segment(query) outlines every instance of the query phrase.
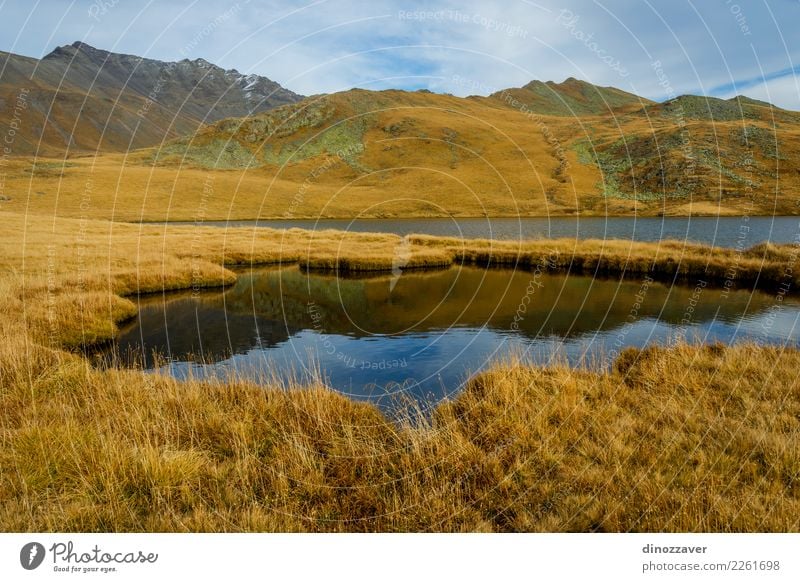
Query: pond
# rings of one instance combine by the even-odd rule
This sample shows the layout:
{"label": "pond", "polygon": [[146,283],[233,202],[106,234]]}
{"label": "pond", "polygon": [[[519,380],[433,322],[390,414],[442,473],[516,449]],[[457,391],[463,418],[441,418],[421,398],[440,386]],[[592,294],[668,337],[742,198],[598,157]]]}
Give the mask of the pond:
{"label": "pond", "polygon": [[720,247],[749,247],[761,242],[789,243],[797,241],[800,234],[800,216],[756,216],[750,217],[586,217],[488,218],[372,219],[270,220],[204,222],[205,225],[223,227],[264,227],[284,229],[292,227],[315,230],[332,229],[362,232],[378,232],[399,234],[423,234],[469,238],[492,238],[498,240],[513,240],[538,238],[621,239],[649,242],[671,239],[699,242]]}
{"label": "pond", "polygon": [[236,284],[223,291],[141,296],[139,316],[122,329],[118,340],[101,354],[110,362],[139,365],[178,377],[243,377],[266,383],[271,378],[307,380],[318,372],[331,387],[359,400],[369,400],[387,409],[409,396],[424,407],[456,394],[470,376],[493,362],[514,355],[541,364],[558,362],[591,367],[607,367],[624,347],[677,341],[730,343],[745,340],[782,345],[796,345],[800,336],[797,326],[800,304],[787,296],[749,290],[721,290],[698,280],[683,286],[669,286],[650,280],[600,279],[577,275],[456,267],[445,270],[359,278],[307,273],[295,266],[243,271]]}

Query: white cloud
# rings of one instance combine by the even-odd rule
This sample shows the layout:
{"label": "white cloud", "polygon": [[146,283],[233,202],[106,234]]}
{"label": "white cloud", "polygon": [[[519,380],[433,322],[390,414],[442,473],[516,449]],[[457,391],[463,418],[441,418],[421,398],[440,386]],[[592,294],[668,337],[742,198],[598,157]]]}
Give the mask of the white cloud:
{"label": "white cloud", "polygon": [[[201,57],[231,69],[265,75],[296,91],[307,94],[341,90],[356,86],[376,88],[422,86],[463,95],[524,84],[533,79],[560,81],[571,76],[602,85],[611,85],[656,99],[668,97],[651,65],[659,59],[675,94],[705,92],[766,73],[788,69],[800,60],[800,44],[788,42],[800,17],[800,2],[784,2],[765,6],[740,2],[738,15],[714,2],[661,3],[624,0],[510,0],[501,3],[482,0],[443,0],[422,3],[411,0],[306,0],[304,4],[288,0],[197,0],[191,4],[170,0],[157,0],[147,5],[118,1],[96,23],[87,12],[98,0],[77,0],[69,6],[59,0],[42,0],[32,8],[27,2],[0,3],[0,36],[8,45],[0,48],[36,57],[79,39],[102,48],[165,60],[183,59],[182,48],[193,43],[189,58]],[[796,103],[796,96],[785,82],[764,85],[784,104]],[[232,14],[195,43],[191,41],[224,13]],[[618,62],[630,74],[622,76],[607,60]],[[563,11],[568,11],[575,21],[566,25]],[[420,10],[439,14],[413,17]],[[453,83],[453,78],[472,80],[468,83]]]}
{"label": "white cloud", "polygon": [[[794,75],[789,75],[771,80],[769,80],[761,84],[743,89],[738,92],[752,98],[768,102],[783,108],[796,111],[800,111],[800,78]],[[732,91],[724,96],[731,97],[735,95],[737,91]]]}

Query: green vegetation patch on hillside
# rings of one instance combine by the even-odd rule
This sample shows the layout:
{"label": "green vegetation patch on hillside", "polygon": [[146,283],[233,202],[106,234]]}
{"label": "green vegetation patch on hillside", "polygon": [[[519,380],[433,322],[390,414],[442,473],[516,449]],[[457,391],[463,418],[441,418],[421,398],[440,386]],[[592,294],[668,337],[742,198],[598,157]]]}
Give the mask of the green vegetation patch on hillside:
{"label": "green vegetation patch on hillside", "polygon": [[275,165],[297,162],[325,154],[333,155],[339,157],[359,173],[369,171],[359,163],[360,154],[365,150],[364,136],[370,125],[370,121],[367,116],[360,116],[351,119],[347,119],[334,124],[311,136],[304,136],[295,140],[272,143],[270,139],[264,145],[260,156],[264,163]]}
{"label": "green vegetation patch on hillside", "polygon": [[189,163],[198,167],[212,169],[245,169],[268,165],[279,166],[295,163],[326,154],[338,157],[359,173],[369,171],[358,161],[365,148],[364,137],[374,120],[370,114],[342,116],[325,98],[284,107],[250,118],[225,120],[193,137],[183,138],[162,146],[152,160],[158,163]]}
{"label": "green vegetation patch on hillside", "polygon": [[[659,154],[659,148],[655,146],[653,138],[649,136],[644,138],[621,139],[607,145],[597,143],[593,144],[589,140],[580,141],[573,146],[580,163],[596,165],[600,171],[603,179],[595,186],[605,197],[649,202],[666,199],[681,199],[690,196],[690,190],[681,179],[667,181],[664,168],[667,163]],[[684,176],[684,172],[678,172],[679,176]]]}
{"label": "green vegetation patch on hillside", "polygon": [[210,141],[198,143],[191,139],[166,144],[154,153],[151,159],[154,163],[184,163],[203,168],[223,170],[230,169],[243,169],[256,167],[262,164],[252,151],[235,140],[217,138]]}

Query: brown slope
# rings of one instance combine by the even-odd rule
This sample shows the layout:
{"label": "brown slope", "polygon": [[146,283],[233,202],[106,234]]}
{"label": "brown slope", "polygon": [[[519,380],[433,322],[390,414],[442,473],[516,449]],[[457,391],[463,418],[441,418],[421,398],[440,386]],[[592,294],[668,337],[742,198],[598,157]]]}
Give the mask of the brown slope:
{"label": "brown slope", "polygon": [[495,93],[490,96],[507,106],[543,115],[562,116],[588,116],[603,115],[639,109],[644,105],[651,105],[655,102],[613,87],[603,87],[570,77],[560,84],[550,81],[545,82],[534,80],[522,87],[506,89]]}
{"label": "brown slope", "polygon": [[[122,157],[106,156],[90,161],[95,187],[113,194],[107,200],[93,199],[91,216],[123,219],[178,220],[274,217],[373,217],[517,215],[707,213],[745,214],[797,213],[800,196],[800,125],[789,121],[774,124],[751,118],[721,121],[657,114],[655,105],[632,112],[574,117],[530,115],[491,98],[462,98],[423,92],[353,90],[309,99],[244,118],[225,119],[157,148],[144,149]],[[20,167],[20,178],[7,180],[14,199],[3,206],[80,216],[87,167],[77,160],[74,166],[29,181],[31,168]],[[46,195],[58,188],[59,198]]]}
{"label": "brown slope", "polygon": [[[79,42],[56,49],[40,60],[0,52],[0,100],[6,109],[10,107],[22,96],[26,106],[18,119],[13,153],[17,155],[31,154],[56,155],[63,152],[120,151],[153,145],[165,140],[196,131],[202,124],[233,116],[244,116],[296,101],[302,98],[265,77],[241,74],[234,70],[224,70],[201,59],[170,63],[100,50]],[[0,130],[7,134],[12,119],[2,119]]]}
{"label": "brown slope", "polygon": [[577,145],[582,160],[598,167],[605,178],[601,188],[606,196],[661,204],[670,212],[683,211],[685,205],[700,201],[740,208],[744,211],[761,207],[760,213],[771,209],[791,214],[798,212],[791,201],[799,194],[798,185],[800,149],[800,114],[778,108],[768,103],[743,97],[724,99],[686,95],[614,117],[615,128],[597,124],[598,131]]}

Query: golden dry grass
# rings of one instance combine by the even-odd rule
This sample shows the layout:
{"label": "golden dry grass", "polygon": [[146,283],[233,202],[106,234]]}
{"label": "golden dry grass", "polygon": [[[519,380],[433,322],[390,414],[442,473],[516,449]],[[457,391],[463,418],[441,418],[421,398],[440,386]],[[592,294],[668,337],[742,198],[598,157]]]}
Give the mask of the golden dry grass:
{"label": "golden dry grass", "polygon": [[[455,260],[517,262],[515,245],[491,243],[412,237],[409,244],[391,235],[147,227],[3,214],[0,290],[0,523],[4,530],[133,531],[800,531],[800,392],[797,375],[800,351],[750,346],[635,350],[623,353],[609,374],[557,366],[545,369],[514,361],[497,366],[471,383],[453,402],[440,405],[428,420],[392,423],[370,405],[355,403],[319,385],[264,388],[244,381],[225,384],[177,380],[133,371],[93,369],[85,359],[61,347],[111,338],[117,322],[135,312],[125,293],[228,283],[237,276],[223,266],[246,262],[299,262],[357,260],[384,266],[400,244],[405,256]],[[631,264],[707,264],[784,273],[792,258],[792,247],[765,246],[740,254],[697,247],[590,241],[542,241],[523,244],[523,262],[532,266],[541,257],[553,257],[558,268],[567,268],[566,256],[583,258],[583,266],[601,261],[607,271],[621,272]]]}
{"label": "golden dry grass", "polygon": [[798,531],[800,527],[800,480],[798,352],[755,347],[654,349],[624,353],[612,374],[582,372],[564,367],[541,369],[514,363],[497,367],[473,382],[454,402],[439,406],[428,423],[393,424],[370,405],[355,403],[323,387],[266,388],[243,382],[225,385],[178,381],[129,371],[94,371],[80,358],[4,337],[0,365],[3,376],[0,523],[5,530],[110,531]]}

